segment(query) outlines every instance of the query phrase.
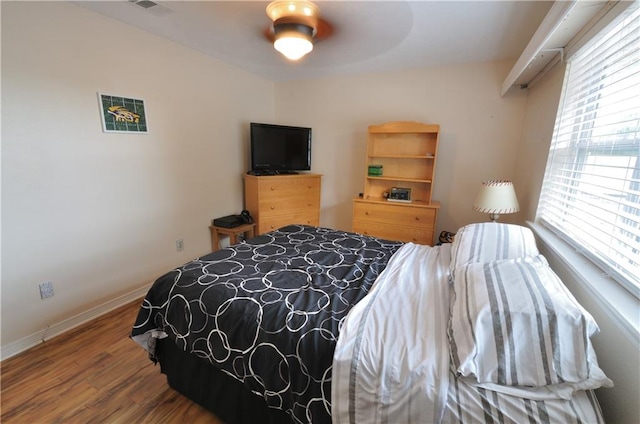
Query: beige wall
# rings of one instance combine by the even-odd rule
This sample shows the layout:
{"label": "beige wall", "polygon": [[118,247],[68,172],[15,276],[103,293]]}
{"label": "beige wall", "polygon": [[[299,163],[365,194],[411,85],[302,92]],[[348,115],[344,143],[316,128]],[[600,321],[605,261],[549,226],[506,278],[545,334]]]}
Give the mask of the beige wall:
{"label": "beige wall", "polygon": [[[416,121],[441,124],[441,131],[433,198],[443,204],[438,217],[438,230],[456,231],[461,225],[489,219],[484,215],[473,211],[471,206],[483,179],[514,179],[520,134],[526,105],[526,92],[516,92],[504,98],[499,96],[501,82],[509,70],[509,63],[480,63],[375,74],[282,83],[276,86],[276,115],[281,121],[313,126],[312,170],[324,174],[322,197],[321,224],[347,230],[351,229],[352,199],[364,189],[365,157],[368,125],[397,120]],[[504,220],[519,220],[518,213]]]}
{"label": "beige wall", "polygon": [[528,89],[527,108],[522,130],[514,182],[518,189],[518,193],[522,220],[534,220],[540,191],[544,175],[548,153],[561,94],[564,75],[564,66],[558,64],[536,84]]}
{"label": "beige wall", "polygon": [[[211,250],[208,226],[212,218],[241,211],[243,202],[242,173],[246,171],[248,120],[273,120],[273,83],[212,60],[205,56],[65,2],[2,2],[2,347],[142,285],[149,284],[161,272]],[[150,134],[106,134],[102,132],[96,91],[145,99],[148,116]],[[54,284],[55,296],[41,301],[37,284],[49,280]],[[184,239],[185,250],[177,253],[174,241]]]}

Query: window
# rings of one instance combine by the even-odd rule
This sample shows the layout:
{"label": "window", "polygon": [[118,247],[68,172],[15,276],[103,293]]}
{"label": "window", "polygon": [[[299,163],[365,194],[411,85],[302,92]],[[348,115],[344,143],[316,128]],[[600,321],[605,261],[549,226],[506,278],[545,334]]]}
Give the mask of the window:
{"label": "window", "polygon": [[568,63],[537,212],[537,220],[550,228],[624,286],[636,296],[640,298],[640,4],[636,1],[612,24],[577,52]]}

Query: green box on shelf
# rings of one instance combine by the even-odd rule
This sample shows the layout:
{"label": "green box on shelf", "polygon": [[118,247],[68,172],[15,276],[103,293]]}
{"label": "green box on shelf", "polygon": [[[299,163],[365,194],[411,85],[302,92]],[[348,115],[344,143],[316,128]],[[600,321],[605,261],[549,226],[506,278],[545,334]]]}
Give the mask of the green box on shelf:
{"label": "green box on shelf", "polygon": [[368,175],[371,176],[382,176],[383,174],[383,166],[381,165],[373,164],[368,166]]}

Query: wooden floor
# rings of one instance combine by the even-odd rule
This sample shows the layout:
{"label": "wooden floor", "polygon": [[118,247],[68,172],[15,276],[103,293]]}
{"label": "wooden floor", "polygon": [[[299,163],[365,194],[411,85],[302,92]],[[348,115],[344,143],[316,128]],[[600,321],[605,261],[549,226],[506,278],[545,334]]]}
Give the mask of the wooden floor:
{"label": "wooden floor", "polygon": [[5,423],[201,423],[223,424],[214,415],[171,389],[157,367],[149,360],[145,351],[128,337],[141,301],[136,301],[69,332],[4,361],[0,365],[1,398],[0,403],[0,422]]}

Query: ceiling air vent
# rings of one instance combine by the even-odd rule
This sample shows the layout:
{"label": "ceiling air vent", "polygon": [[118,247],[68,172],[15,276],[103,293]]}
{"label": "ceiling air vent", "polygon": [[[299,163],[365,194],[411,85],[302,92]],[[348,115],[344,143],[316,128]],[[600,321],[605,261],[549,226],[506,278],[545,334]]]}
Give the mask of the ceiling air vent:
{"label": "ceiling air vent", "polygon": [[134,4],[146,10],[155,15],[160,16],[168,14],[173,12],[172,10],[164,6],[152,1],[148,0],[129,0],[129,2]]}
{"label": "ceiling air vent", "polygon": [[146,9],[151,8],[149,7],[157,6],[157,3],[152,2],[154,1],[145,0],[141,0],[139,1],[133,1],[135,4]]}

